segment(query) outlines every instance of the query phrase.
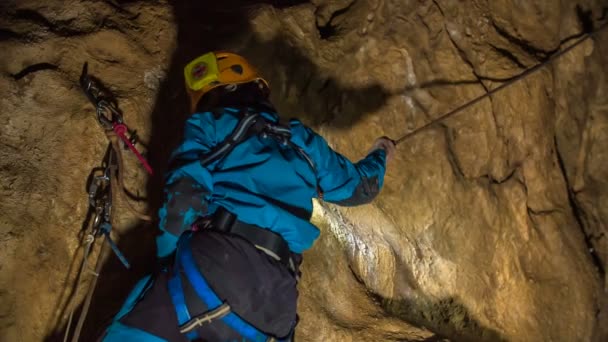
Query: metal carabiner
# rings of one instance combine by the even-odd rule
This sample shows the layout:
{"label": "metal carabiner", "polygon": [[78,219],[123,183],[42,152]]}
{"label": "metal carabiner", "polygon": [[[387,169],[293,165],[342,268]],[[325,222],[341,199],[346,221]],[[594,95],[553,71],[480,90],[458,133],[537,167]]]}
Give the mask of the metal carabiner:
{"label": "metal carabiner", "polygon": [[98,121],[103,128],[107,130],[112,130],[115,124],[122,124],[123,120],[121,112],[113,105],[105,99],[101,99],[98,103],[97,108],[97,115]]}
{"label": "metal carabiner", "polygon": [[79,80],[82,89],[87,97],[91,103],[97,107],[100,100],[104,98],[103,90],[93,77],[89,76],[88,71],[88,63],[85,62],[83,66],[82,72]]}
{"label": "metal carabiner", "polygon": [[111,222],[112,206],[112,182],[111,178],[117,166],[117,162],[114,150],[109,146],[108,154],[104,162],[103,170],[98,170],[101,174],[94,175],[89,186],[88,193],[90,210],[94,213],[93,225],[93,233],[96,237],[101,233],[99,228],[102,224]]}
{"label": "metal carabiner", "polygon": [[96,107],[97,117],[98,121],[103,128],[109,130],[113,128],[114,124],[119,124],[123,123],[122,113],[121,113],[113,99],[109,90],[105,89],[100,82],[88,74],[88,65],[85,61],[80,78],[80,85],[90,102]]}

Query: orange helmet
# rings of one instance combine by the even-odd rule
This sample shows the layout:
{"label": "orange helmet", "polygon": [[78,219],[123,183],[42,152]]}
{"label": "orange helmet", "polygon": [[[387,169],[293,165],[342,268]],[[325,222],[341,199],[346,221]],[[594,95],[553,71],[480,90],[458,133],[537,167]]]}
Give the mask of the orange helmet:
{"label": "orange helmet", "polygon": [[241,56],[228,52],[210,52],[196,58],[186,65],[184,72],[186,87],[191,103],[191,111],[194,112],[199,101],[207,92],[217,87],[241,84],[252,82],[256,82],[260,83],[267,88],[269,88],[267,81],[260,77],[256,69]]}

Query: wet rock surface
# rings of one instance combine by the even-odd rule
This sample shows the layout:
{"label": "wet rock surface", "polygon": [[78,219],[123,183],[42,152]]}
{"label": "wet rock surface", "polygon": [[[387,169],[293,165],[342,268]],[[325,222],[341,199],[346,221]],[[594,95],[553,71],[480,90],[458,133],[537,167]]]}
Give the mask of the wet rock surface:
{"label": "wet rock surface", "polygon": [[[319,0],[258,3],[234,1],[114,2],[9,1],[0,5],[0,108],[0,197],[0,341],[59,340],[68,315],[66,307],[81,253],[79,233],[88,209],[85,181],[91,168],[99,166],[107,141],[76,81],[83,63],[114,92],[130,127],[136,128],[157,175],[148,179],[131,154],[127,154],[127,187],[146,200],[137,205],[153,213],[159,205],[162,175],[188,109],[180,72],[186,61],[213,48],[237,50],[257,65],[273,86],[273,101],[283,115],[300,118],[322,133],[332,146],[354,160],[362,158],[376,136],[399,137],[471,99],[493,89],[574,42],[574,37],[602,16],[602,1],[397,1]],[[316,245],[305,254],[297,338],[304,341],[507,340],[604,341],[608,336],[605,266],[608,262],[608,135],[604,134],[608,124],[608,32],[600,32],[553,64],[438,125],[403,141],[387,173],[384,190],[372,206],[341,208],[317,202],[314,216],[323,233]],[[115,235],[134,268],[127,272],[113,256],[107,259],[85,328],[84,340],[91,340],[114,313],[137,278],[153,269],[155,227],[133,218],[118,201]]]}

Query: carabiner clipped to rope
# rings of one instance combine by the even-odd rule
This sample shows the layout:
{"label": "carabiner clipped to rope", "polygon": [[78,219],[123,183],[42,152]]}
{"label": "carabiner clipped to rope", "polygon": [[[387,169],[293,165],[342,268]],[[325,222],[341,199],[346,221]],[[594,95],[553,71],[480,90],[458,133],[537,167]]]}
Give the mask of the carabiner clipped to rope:
{"label": "carabiner clipped to rope", "polygon": [[131,133],[131,138],[126,135],[130,132],[123,119],[123,115],[110,91],[103,87],[100,81],[88,74],[88,64],[85,61],[80,78],[80,84],[86,96],[95,107],[98,121],[107,134],[113,131],[130,151],[134,154],[149,174],[153,176],[153,170],[148,162],[136,148],[134,139],[135,135]]}
{"label": "carabiner clipped to rope", "polygon": [[108,148],[108,154],[105,161],[105,167],[102,175],[93,177],[89,186],[89,201],[90,209],[94,214],[92,229],[92,233],[95,237],[104,235],[114,253],[126,268],[130,268],[130,265],[122,252],[118,248],[110,236],[112,225],[112,180],[116,172],[116,168],[118,167],[115,152],[111,145]]}
{"label": "carabiner clipped to rope", "polygon": [[123,123],[122,112],[119,110],[116,102],[109,91],[102,86],[101,82],[88,74],[88,63],[85,61],[79,81],[82,89],[87,97],[96,109],[98,122],[105,130],[111,130],[114,123]]}
{"label": "carabiner clipped to rope", "polygon": [[101,126],[106,130],[111,130],[115,124],[123,124],[122,113],[112,104],[106,100],[100,100],[96,108],[97,118]]}

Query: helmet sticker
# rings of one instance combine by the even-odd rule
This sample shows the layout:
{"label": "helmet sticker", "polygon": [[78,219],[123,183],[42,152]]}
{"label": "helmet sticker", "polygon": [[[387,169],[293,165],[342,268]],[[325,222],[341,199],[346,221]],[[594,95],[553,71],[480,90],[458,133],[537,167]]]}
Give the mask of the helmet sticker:
{"label": "helmet sticker", "polygon": [[204,77],[206,75],[207,71],[207,65],[203,62],[196,64],[192,69],[192,77],[195,79],[200,79]]}

